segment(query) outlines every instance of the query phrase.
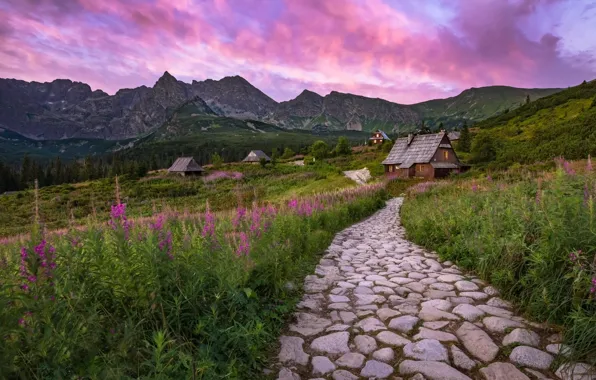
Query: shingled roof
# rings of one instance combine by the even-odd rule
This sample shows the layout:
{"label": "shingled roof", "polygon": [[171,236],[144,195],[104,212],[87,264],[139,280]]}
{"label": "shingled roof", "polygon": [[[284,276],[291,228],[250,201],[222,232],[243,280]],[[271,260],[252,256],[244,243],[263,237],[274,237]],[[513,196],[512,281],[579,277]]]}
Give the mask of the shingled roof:
{"label": "shingled roof", "polygon": [[197,164],[193,157],[182,157],[177,159],[174,163],[168,170],[168,172],[174,172],[178,173],[183,172],[201,172],[205,170],[201,166]]}
{"label": "shingled roof", "polygon": [[[385,132],[381,130],[377,130],[376,132],[372,132],[374,133],[372,134],[379,133],[382,135],[383,139],[391,141],[391,140]],[[374,140],[379,138],[371,137],[370,140]]]}
{"label": "shingled roof", "polygon": [[267,161],[271,161],[271,158],[264,153],[263,151],[259,150],[252,150],[243,161],[244,162],[258,162],[263,158]]}
{"label": "shingled roof", "polygon": [[448,136],[451,141],[458,140],[460,139],[461,134],[462,133],[458,131],[448,132]]}
{"label": "shingled roof", "polygon": [[401,138],[396,140],[394,145],[387,158],[381,163],[384,164],[394,165],[399,164],[401,168],[408,168],[417,163],[429,163],[437,150],[445,134],[443,131],[439,133],[435,134],[418,135],[414,136],[410,144],[408,144],[409,137]]}

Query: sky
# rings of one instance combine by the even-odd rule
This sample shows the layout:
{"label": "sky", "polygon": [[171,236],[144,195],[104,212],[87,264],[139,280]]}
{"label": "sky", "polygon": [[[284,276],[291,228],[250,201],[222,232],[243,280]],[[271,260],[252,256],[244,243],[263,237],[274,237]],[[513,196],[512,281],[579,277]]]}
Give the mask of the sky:
{"label": "sky", "polygon": [[325,95],[334,90],[409,104],[431,99],[453,96],[470,87],[505,85],[530,88],[545,87],[566,87],[596,78],[596,0],[0,0],[0,60],[0,77],[42,82],[62,78],[83,82],[113,95],[118,89],[153,85],[165,71],[186,82],[240,75],[278,102],[292,99],[305,89]]}

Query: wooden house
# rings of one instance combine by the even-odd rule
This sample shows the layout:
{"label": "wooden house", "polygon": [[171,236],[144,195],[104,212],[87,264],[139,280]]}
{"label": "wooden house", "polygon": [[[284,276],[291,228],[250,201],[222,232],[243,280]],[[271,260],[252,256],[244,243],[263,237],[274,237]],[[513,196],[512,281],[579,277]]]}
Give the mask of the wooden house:
{"label": "wooden house", "polygon": [[462,132],[456,131],[451,131],[453,132],[449,132],[448,135],[449,138],[452,143],[457,141],[460,139],[461,133]]}
{"label": "wooden house", "polygon": [[428,179],[447,177],[450,173],[459,173],[467,170],[468,166],[460,162],[452,146],[448,134],[443,131],[437,134],[415,135],[411,134],[404,138],[397,139],[391,151],[388,156],[382,163],[385,168],[385,173],[389,175],[396,175],[402,178],[407,178],[420,177]]}
{"label": "wooden house", "polygon": [[179,157],[174,163],[168,170],[169,173],[176,173],[185,176],[201,175],[204,170],[194,159],[193,157]]}
{"label": "wooden house", "polygon": [[372,136],[369,139],[373,145],[378,144],[382,144],[385,140],[390,141],[392,140],[386,135],[386,133],[380,130],[376,130],[378,131],[372,132]]}
{"label": "wooden house", "polygon": [[252,150],[243,161],[244,162],[254,163],[258,163],[262,160],[260,159],[264,159],[268,162],[272,161],[271,160],[271,158],[262,151],[260,150]]}

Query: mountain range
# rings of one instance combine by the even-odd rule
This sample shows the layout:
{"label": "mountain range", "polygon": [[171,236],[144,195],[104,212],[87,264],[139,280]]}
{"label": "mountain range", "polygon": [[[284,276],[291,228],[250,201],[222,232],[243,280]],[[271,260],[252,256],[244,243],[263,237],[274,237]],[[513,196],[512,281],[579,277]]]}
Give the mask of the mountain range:
{"label": "mountain range", "polygon": [[124,140],[145,135],[156,130],[170,119],[176,110],[189,101],[193,102],[196,115],[217,116],[264,122],[281,128],[319,131],[369,131],[377,129],[405,132],[418,129],[423,121],[433,128],[441,123],[448,129],[465,121],[476,122],[523,105],[527,95],[533,100],[558,92],[562,89],[525,89],[501,86],[471,88],[452,98],[434,100],[411,105],[404,105],[377,98],[372,98],[333,91],[325,97],[306,89],[294,99],[278,103],[240,76],[226,77],[220,80],[194,81],[190,84],[178,80],[166,71],[152,87],[142,86],[132,89],[121,89],[112,96],[100,90],[92,91],[89,85],[64,79],[43,83],[0,78],[0,130],[5,129],[22,135],[31,140],[96,139],[107,140]]}

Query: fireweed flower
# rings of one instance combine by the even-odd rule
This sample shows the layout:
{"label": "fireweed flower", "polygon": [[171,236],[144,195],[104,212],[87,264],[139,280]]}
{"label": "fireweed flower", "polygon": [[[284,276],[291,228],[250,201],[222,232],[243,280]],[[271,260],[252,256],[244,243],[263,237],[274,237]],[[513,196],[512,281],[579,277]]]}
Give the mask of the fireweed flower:
{"label": "fireweed flower", "polygon": [[250,252],[250,244],[248,236],[245,232],[240,232],[239,237],[240,235],[240,241],[237,248],[236,253],[237,257],[244,256],[248,256]]}
{"label": "fireweed flower", "polygon": [[488,182],[492,182],[492,178],[489,174],[486,178]]}
{"label": "fireweed flower", "polygon": [[587,160],[586,169],[587,171],[591,172],[593,169],[592,165],[591,156],[589,155]]}
{"label": "fireweed flower", "polygon": [[574,175],[575,173],[575,172],[571,167],[570,163],[568,161],[564,161],[563,165],[564,171],[565,169],[566,174],[570,175]]}
{"label": "fireweed flower", "polygon": [[471,188],[473,192],[474,192],[478,191],[478,187],[477,184],[474,183]]}
{"label": "fireweed flower", "polygon": [[155,231],[161,231],[163,228],[165,220],[165,216],[163,215],[159,215],[155,222],[156,223],[150,223],[150,229],[154,230]]}
{"label": "fireweed flower", "polygon": [[119,204],[111,206],[111,214],[110,212],[111,220],[108,222],[114,231],[121,229],[124,231],[125,239],[128,240],[130,229],[133,223],[129,222],[126,216],[126,204]]}
{"label": "fireweed flower", "polygon": [[205,223],[203,227],[202,236],[205,237],[213,237],[215,233],[215,215],[207,208],[206,212],[205,213]]}
{"label": "fireweed flower", "polygon": [[570,260],[573,262],[575,262],[577,259],[577,257],[572,251],[569,255]]}
{"label": "fireweed flower", "polygon": [[237,228],[240,224],[244,218],[246,214],[246,209],[241,207],[238,207],[236,210],[236,214],[232,222],[234,227]]}

